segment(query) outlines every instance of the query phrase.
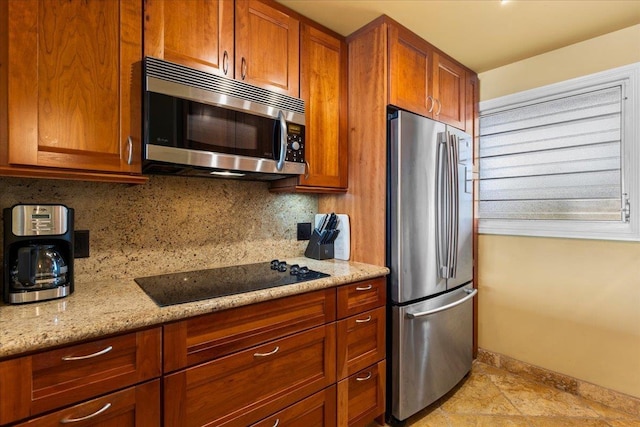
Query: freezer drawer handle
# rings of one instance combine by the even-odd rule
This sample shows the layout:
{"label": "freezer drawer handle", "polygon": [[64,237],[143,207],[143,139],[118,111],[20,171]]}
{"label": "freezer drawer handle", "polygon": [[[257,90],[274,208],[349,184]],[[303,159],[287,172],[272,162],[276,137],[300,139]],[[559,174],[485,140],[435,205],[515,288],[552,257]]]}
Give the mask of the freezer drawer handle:
{"label": "freezer drawer handle", "polygon": [[372,375],[371,371],[369,371],[366,376],[362,377],[356,377],[356,381],[364,381],[369,380],[372,376]]}
{"label": "freezer drawer handle", "polygon": [[362,287],[356,287],[356,291],[364,291],[372,289],[373,286],[370,283],[369,285]]}
{"label": "freezer drawer handle", "polygon": [[476,288],[472,290],[464,290],[469,295],[453,303],[431,310],[423,312],[413,313],[406,313],[406,318],[413,319],[430,315],[435,314],[439,312],[445,311],[461,304],[472,298],[476,295],[478,291]]}

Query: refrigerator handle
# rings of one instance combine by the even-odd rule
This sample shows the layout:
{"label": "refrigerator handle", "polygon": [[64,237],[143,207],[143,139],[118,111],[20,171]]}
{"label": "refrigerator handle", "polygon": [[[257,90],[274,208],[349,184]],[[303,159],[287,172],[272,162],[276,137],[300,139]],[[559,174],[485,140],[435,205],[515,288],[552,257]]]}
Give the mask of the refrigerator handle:
{"label": "refrigerator handle", "polygon": [[438,272],[438,277],[446,279],[448,274],[447,261],[448,263],[448,250],[447,246],[448,238],[448,234],[447,227],[449,207],[448,208],[447,169],[447,146],[448,132],[438,133],[436,188],[435,195],[436,193],[436,244],[437,248],[436,252]]}
{"label": "refrigerator handle", "polygon": [[464,292],[468,295],[459,300],[441,307],[423,312],[413,313],[406,313],[406,318],[413,319],[430,315],[438,313],[447,310],[462,304],[472,298],[478,293],[478,289],[464,289]]}
{"label": "refrigerator handle", "polygon": [[459,210],[459,186],[458,161],[459,157],[458,152],[458,137],[454,134],[450,134],[449,143],[450,192],[450,200],[449,243],[449,255],[448,268],[449,278],[455,278],[456,274],[457,266],[458,238]]}

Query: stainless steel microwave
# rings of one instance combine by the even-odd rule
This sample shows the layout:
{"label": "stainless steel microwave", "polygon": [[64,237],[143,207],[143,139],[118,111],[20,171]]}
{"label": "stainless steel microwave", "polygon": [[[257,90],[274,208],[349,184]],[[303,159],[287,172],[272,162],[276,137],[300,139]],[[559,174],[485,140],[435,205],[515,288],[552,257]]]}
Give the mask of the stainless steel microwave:
{"label": "stainless steel microwave", "polygon": [[274,180],[305,173],[305,108],[303,100],[277,93],[241,82],[147,56],[144,60],[144,109],[143,172],[151,174],[165,174],[212,177],[228,177],[256,180]]}

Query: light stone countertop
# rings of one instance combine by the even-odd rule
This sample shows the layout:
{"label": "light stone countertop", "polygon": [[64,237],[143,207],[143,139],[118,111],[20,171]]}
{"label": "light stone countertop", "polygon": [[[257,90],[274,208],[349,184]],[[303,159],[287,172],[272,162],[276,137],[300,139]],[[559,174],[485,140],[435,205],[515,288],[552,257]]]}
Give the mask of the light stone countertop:
{"label": "light stone countertop", "polygon": [[74,294],[62,299],[19,305],[0,305],[0,358],[26,353],[83,340],[115,334],[194,316],[292,295],[336,286],[386,275],[390,271],[385,267],[347,261],[333,260],[320,261],[302,257],[285,259],[288,264],[299,264],[330,275],[326,278],[290,285],[165,307],[157,306],[132,279],[75,283]]}

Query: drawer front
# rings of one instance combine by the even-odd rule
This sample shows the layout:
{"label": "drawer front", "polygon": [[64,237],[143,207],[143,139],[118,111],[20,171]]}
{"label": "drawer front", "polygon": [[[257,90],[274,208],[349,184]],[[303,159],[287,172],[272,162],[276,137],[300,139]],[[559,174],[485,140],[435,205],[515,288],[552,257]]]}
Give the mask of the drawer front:
{"label": "drawer front", "polygon": [[177,426],[181,427],[206,425],[247,426],[285,407],[330,385],[335,382],[335,324],[329,324],[258,346],[166,376],[164,380],[164,420],[167,427]]}
{"label": "drawer front", "polygon": [[386,345],[385,338],[385,306],[359,314],[337,322],[337,375],[340,380],[385,358]]}
{"label": "drawer front", "polygon": [[339,287],[337,291],[337,315],[339,319],[345,318],[359,313],[379,307],[384,306],[386,302],[386,278],[382,277],[353,284]]}
{"label": "drawer front", "polygon": [[336,427],[336,386],[334,385],[303,400],[257,423],[252,425],[252,427],[271,427],[275,426],[282,427]]}
{"label": "drawer front", "polygon": [[335,288],[273,300],[219,312],[170,324],[164,326],[164,372],[170,372],[243,350],[270,340],[279,338],[330,322],[335,320]]}
{"label": "drawer front", "polygon": [[383,360],[353,375],[348,378],[338,382],[338,426],[343,427],[366,426],[385,411],[385,361]]}
{"label": "drawer front", "polygon": [[149,382],[82,403],[60,411],[19,424],[19,426],[40,427],[58,427],[62,425],[69,425],[81,427],[91,426],[110,427],[156,427],[160,425],[160,380],[154,380]]}
{"label": "drawer front", "polygon": [[161,376],[161,328],[143,331],[90,342],[37,354],[32,356],[32,414],[38,413],[90,398],[110,391]]}

